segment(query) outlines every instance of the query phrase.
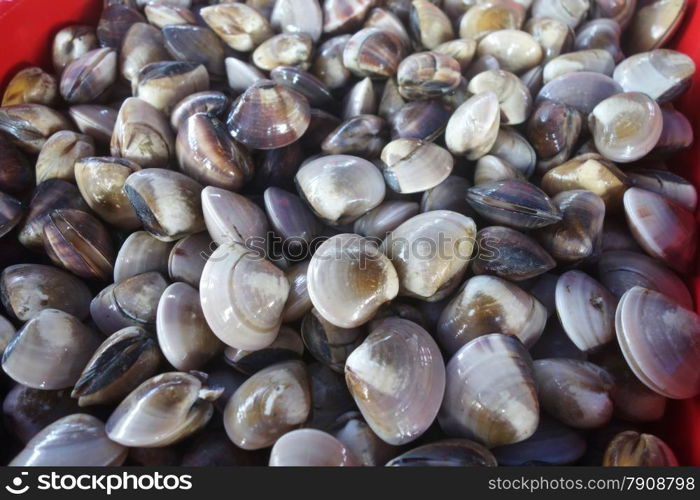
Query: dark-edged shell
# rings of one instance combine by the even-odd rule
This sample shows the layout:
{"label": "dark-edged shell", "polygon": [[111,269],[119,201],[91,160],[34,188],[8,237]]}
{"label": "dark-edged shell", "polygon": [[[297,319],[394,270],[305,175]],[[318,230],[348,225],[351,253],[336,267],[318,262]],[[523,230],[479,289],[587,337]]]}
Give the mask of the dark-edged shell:
{"label": "dark-edged shell", "polygon": [[602,465],[609,466],[663,467],[678,466],[678,461],[673,452],[666,443],[659,438],[651,434],[641,434],[635,431],[625,431],[616,435],[609,444],[605,451]]}
{"label": "dark-edged shell", "polygon": [[274,34],[267,18],[257,10],[242,3],[223,3],[202,8],[199,12],[202,18],[217,35],[231,48],[237,51],[244,52],[251,51]]}
{"label": "dark-edged shell", "polygon": [[389,467],[494,467],[498,465],[496,459],[488,449],[478,443],[465,439],[446,439],[423,445],[408,451],[390,460],[385,466]]}
{"label": "dark-edged shell", "polygon": [[403,98],[408,100],[427,99],[439,97],[453,93],[461,83],[461,69],[458,62],[451,56],[437,52],[419,52],[410,55],[404,59],[398,67],[397,80],[399,92]]}
{"label": "dark-edged shell", "polygon": [[304,353],[304,343],[300,335],[293,329],[287,326],[282,326],[275,340],[271,345],[259,350],[250,351],[227,346],[224,351],[224,358],[225,362],[240,372],[247,375],[252,375],[265,368],[272,365],[291,360],[296,360],[300,359]]}
{"label": "dark-edged shell", "polygon": [[61,95],[66,102],[74,104],[90,102],[102,98],[116,80],[117,74],[117,52],[109,48],[102,48],[88,52],[70,63],[64,70],[62,74],[59,88]]}
{"label": "dark-edged shell", "polygon": [[73,126],[63,114],[45,105],[32,103],[0,107],[0,131],[4,132],[10,141],[23,150],[32,154],[37,154],[51,135],[62,130],[73,130]]}
{"label": "dark-edged shell", "polygon": [[169,242],[164,242],[159,240],[146,231],[134,231],[122,244],[117,255],[114,265],[114,282],[118,283],[126,279],[139,274],[151,271],[156,271],[162,274],[166,274],[168,269],[168,257],[173,244]]}
{"label": "dark-edged shell", "polygon": [[64,68],[73,61],[91,50],[99,48],[94,26],[72,25],[61,29],[56,34],[53,39],[51,59],[56,73],[61,74]]}
{"label": "dark-edged shell", "polygon": [[134,97],[140,98],[168,116],[176,104],[189,95],[198,92],[209,90],[209,75],[204,65],[190,62],[172,61],[161,61],[146,65],[138,72],[132,83]]}
{"label": "dark-edged shell", "polygon": [[354,34],[345,45],[343,52],[343,62],[345,67],[358,77],[384,78],[393,76],[396,72],[403,57],[404,47],[400,38],[393,32],[374,27],[362,29]]}

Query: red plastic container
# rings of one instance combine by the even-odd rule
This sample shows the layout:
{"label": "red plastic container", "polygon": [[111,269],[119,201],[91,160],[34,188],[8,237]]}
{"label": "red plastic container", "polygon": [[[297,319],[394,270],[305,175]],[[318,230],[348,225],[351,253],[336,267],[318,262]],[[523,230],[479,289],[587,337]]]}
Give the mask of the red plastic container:
{"label": "red plastic container", "polygon": [[[101,10],[102,0],[0,0],[0,88],[4,92],[5,85],[16,71],[30,65],[40,65],[51,72],[50,52],[51,41],[56,32],[67,25],[77,23],[96,24]],[[671,402],[664,420],[652,429],[669,443],[677,453],[681,464],[700,466],[700,397],[693,400]],[[699,70],[689,90],[680,100],[677,107],[684,112],[692,124],[697,139],[692,149],[681,156],[669,165],[700,189],[700,114],[696,111],[700,106],[700,74]],[[671,46],[691,56],[700,68],[700,11],[697,0],[689,0],[689,5],[683,24]],[[700,264],[687,280],[696,298],[696,311],[700,312]]]}

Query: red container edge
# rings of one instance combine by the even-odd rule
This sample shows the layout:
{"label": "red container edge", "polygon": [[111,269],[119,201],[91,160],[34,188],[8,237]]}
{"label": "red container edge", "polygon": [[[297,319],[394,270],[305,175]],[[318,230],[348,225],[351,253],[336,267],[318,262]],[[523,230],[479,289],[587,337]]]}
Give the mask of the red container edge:
{"label": "red container edge", "polygon": [[[49,71],[53,71],[50,54],[52,37],[60,29],[71,24],[96,24],[100,13],[102,2],[98,0],[22,0],[6,1],[0,0],[0,27],[2,52],[0,50],[0,87],[3,91],[10,78],[19,70],[27,66],[38,65]],[[700,465],[700,396],[693,400],[671,401],[664,419],[659,423],[654,425],[652,430],[668,442],[676,452],[682,465]],[[689,89],[680,100],[677,107],[686,114],[692,125],[697,139],[692,149],[679,156],[670,167],[688,179],[700,190],[700,113],[690,112],[700,107],[700,70],[695,76]],[[671,46],[689,55],[700,68],[700,43],[694,33],[700,33],[700,11],[697,7],[697,0],[690,0],[684,21]],[[700,264],[687,279],[696,299],[696,311],[700,313],[700,278],[698,274]],[[697,211],[696,220],[700,217],[700,210]]]}

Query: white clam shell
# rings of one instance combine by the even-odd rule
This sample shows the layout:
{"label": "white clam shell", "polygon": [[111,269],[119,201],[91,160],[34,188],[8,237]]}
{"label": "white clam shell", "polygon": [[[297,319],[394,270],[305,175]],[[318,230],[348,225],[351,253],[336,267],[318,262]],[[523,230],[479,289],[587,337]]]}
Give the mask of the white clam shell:
{"label": "white clam shell", "polygon": [[265,243],[269,229],[269,224],[264,211],[247,198],[239,194],[212,186],[207,186],[202,191],[202,208],[206,227],[213,241],[220,245],[228,243],[239,243],[250,247],[250,248],[265,249]]}
{"label": "white clam shell", "polygon": [[450,152],[456,155],[464,155],[470,160],[476,160],[488,153],[494,144],[498,135],[500,120],[500,110],[498,97],[495,92],[488,91],[471,97],[456,109],[448,121],[445,131],[445,142]]}
{"label": "white clam shell", "polygon": [[296,467],[300,466],[311,467],[317,466],[322,467],[345,467],[358,465],[356,459],[350,450],[337,439],[328,433],[314,429],[299,429],[287,433],[278,439],[271,450],[269,462],[269,466]]}

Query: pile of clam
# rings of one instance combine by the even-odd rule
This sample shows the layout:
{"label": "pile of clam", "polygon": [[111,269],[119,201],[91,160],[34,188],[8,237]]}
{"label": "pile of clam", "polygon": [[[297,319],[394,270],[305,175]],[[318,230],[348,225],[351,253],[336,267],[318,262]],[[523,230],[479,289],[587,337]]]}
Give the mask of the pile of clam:
{"label": "pile of clam", "polygon": [[678,461],[664,440],[644,431],[663,416],[668,401],[700,395],[700,320],[683,279],[695,262],[697,190],[665,167],[667,161],[693,143],[692,125],[672,104],[690,85],[696,66],[688,56],[664,47],[679,26],[686,0],[254,0],[241,2],[106,0],[98,26],[67,26],[53,38],[53,73],[34,66],[17,72],[5,90],[0,111],[0,331],[3,462],[15,465],[429,465],[478,466],[542,464],[674,465]]}

